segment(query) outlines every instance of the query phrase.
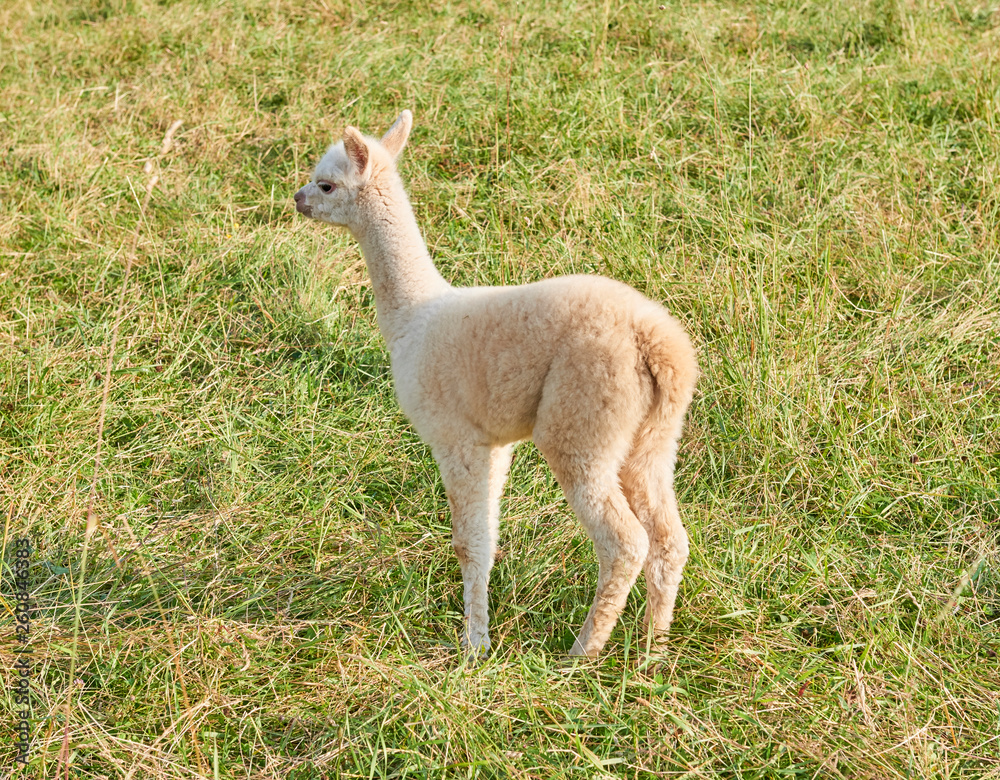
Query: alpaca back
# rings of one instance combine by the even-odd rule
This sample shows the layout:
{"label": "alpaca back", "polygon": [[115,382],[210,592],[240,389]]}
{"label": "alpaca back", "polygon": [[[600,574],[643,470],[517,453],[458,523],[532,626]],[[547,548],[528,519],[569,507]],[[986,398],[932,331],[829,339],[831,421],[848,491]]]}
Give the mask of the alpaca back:
{"label": "alpaca back", "polygon": [[[422,435],[421,423],[424,418],[450,419],[457,416],[477,421],[487,438],[500,442],[530,438],[545,383],[561,363],[567,360],[593,380],[567,390],[579,396],[565,401],[585,414],[607,403],[625,403],[643,411],[650,408],[656,382],[663,390],[662,396],[670,401],[669,415],[687,408],[697,371],[690,341],[667,311],[624,284],[601,277],[571,275],[515,287],[490,287],[455,290],[435,305],[404,345],[393,349],[394,375],[411,377],[399,389],[401,404]],[[613,386],[615,398],[600,400],[591,396]]]}

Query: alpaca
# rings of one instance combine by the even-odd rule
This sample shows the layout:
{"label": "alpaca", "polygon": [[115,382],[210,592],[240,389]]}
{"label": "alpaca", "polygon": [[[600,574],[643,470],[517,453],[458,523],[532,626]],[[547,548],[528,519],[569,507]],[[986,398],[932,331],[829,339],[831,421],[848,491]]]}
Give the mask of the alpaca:
{"label": "alpaca", "polygon": [[317,166],[311,181],[294,195],[296,209],[305,216],[347,228],[361,246],[374,291],[378,326],[388,346],[398,402],[438,463],[452,513],[453,545],[463,573],[465,623],[461,643],[470,658],[489,652],[487,587],[496,549],[501,496],[515,443],[530,438],[544,456],[594,545],[600,566],[595,599],[570,654],[596,657],[608,639],[641,568],[645,570],[648,595],[644,622],[656,642],[667,634],[689,545],[672,488],[678,439],[698,373],[695,351],[681,325],[660,306],[626,285],[604,277],[573,275],[519,286],[454,288],[440,275],[429,255],[395,164],[412,128],[412,114],[405,110],[379,141],[347,126],[343,141],[330,147]]}

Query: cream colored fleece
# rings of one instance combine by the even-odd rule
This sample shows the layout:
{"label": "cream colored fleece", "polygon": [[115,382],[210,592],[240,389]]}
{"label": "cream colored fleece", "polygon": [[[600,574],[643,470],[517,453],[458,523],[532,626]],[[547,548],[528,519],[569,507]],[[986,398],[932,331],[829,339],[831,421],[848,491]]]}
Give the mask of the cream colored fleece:
{"label": "cream colored fleece", "polygon": [[398,398],[402,408],[439,463],[452,512],[453,544],[463,572],[466,621],[461,643],[472,656],[489,650],[487,587],[496,549],[500,499],[515,442],[531,438],[544,455],[595,547],[600,566],[595,601],[570,653],[596,656],[607,641],[641,568],[645,568],[647,587],[646,622],[657,640],[667,633],[689,545],[672,488],[678,438],[698,374],[695,352],[682,327],[660,306],[624,284],[598,276],[567,276],[514,287],[453,288],[439,275],[427,251],[395,164],[412,128],[412,115],[405,110],[380,141],[347,127],[343,141],[331,147],[316,168],[311,182],[294,195],[297,209],[305,215],[349,229],[361,245],[373,284],[379,327],[388,344]]}

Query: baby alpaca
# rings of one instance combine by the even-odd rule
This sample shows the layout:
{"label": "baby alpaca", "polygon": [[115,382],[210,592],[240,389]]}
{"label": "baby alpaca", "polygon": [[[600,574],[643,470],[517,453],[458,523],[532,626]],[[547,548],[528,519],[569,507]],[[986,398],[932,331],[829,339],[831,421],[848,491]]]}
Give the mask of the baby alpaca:
{"label": "baby alpaca", "polygon": [[660,306],[624,284],[597,276],[568,276],[520,286],[455,289],[435,270],[395,165],[412,127],[412,113],[404,111],[380,141],[347,126],[343,141],[329,148],[310,180],[293,198],[299,213],[348,229],[360,244],[373,285],[379,328],[388,345],[399,404],[438,462],[452,512],[454,546],[463,574],[465,623],[462,645],[472,657],[489,650],[487,587],[496,549],[500,500],[515,442],[530,438],[545,457],[595,547],[600,566],[595,600],[570,653],[595,657],[605,645],[641,568],[645,570],[648,594],[645,621],[656,640],[667,633],[689,545],[673,492],[673,473],[678,440],[697,377],[696,353],[682,327]]}

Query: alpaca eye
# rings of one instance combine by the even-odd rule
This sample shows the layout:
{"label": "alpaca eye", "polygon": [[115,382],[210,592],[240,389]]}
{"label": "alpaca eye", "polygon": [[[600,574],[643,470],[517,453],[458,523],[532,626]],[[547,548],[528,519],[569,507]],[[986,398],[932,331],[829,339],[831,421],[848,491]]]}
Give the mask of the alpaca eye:
{"label": "alpaca eye", "polygon": [[329,193],[334,190],[335,186],[329,182],[323,181],[317,183],[319,187],[323,193]]}

